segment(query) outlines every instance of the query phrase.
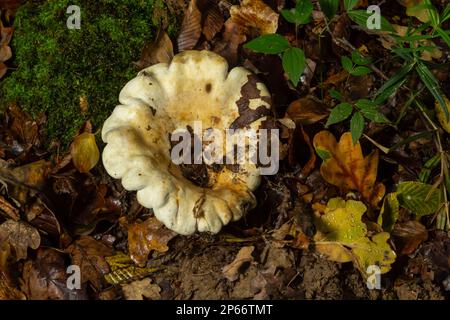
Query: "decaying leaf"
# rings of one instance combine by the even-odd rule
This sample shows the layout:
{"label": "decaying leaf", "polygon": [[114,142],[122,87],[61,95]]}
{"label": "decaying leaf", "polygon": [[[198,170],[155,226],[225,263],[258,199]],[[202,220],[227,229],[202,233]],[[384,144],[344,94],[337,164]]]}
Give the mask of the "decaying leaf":
{"label": "decaying leaf", "polygon": [[9,243],[15,252],[16,260],[25,259],[27,256],[27,250],[29,246],[32,249],[37,249],[40,244],[41,238],[38,231],[33,227],[26,223],[21,221],[8,220],[0,225],[0,241],[5,241]]}
{"label": "decaying leaf", "polygon": [[408,181],[400,183],[397,189],[397,195],[400,205],[405,208],[412,212],[414,215],[421,216],[432,214],[438,210],[441,203],[440,200],[440,193],[438,189],[433,188],[433,186],[419,182]]}
{"label": "decaying leaf", "polygon": [[411,220],[404,223],[396,224],[392,232],[392,236],[396,244],[396,247],[401,254],[409,255],[413,253],[417,248],[420,244],[428,239],[428,232],[423,224],[417,221]]}
{"label": "decaying leaf", "polygon": [[0,79],[5,75],[7,71],[7,66],[3,63],[8,60],[12,57],[12,52],[10,47],[9,44],[10,43],[13,31],[13,28],[8,27],[4,27],[4,26],[1,20],[0,23]]}
{"label": "decaying leaf", "polygon": [[181,28],[181,30],[177,40],[178,48],[179,52],[183,51],[193,49],[197,43],[201,35],[202,31],[202,26],[201,24],[202,20],[202,16],[197,6],[197,0],[190,0],[189,5],[185,13]]}
{"label": "decaying leaf", "polygon": [[174,55],[173,45],[171,40],[167,34],[164,30],[160,30],[156,39],[153,43],[147,44],[144,47],[142,51],[140,60],[135,63],[139,70],[146,68],[155,64],[162,63],[170,63]]}
{"label": "decaying leaf", "polygon": [[7,261],[10,254],[10,245],[6,242],[0,242],[0,300],[23,300],[26,298],[24,294],[16,288],[16,287],[13,283],[8,267]]}
{"label": "decaying leaf", "polygon": [[[438,101],[435,102],[435,107],[436,115],[443,129],[448,133],[450,133],[450,119],[447,121],[445,113],[442,107]],[[450,102],[447,97],[444,97],[447,107],[448,110],[450,110]]]}
{"label": "decaying leaf", "polygon": [[134,280],[141,279],[158,270],[157,268],[153,268],[137,267],[134,262],[130,257],[122,252],[118,252],[116,255],[104,258],[110,267],[111,272],[105,275],[105,280],[111,284],[116,285],[128,282]]}
{"label": "decaying leaf", "polygon": [[254,251],[254,246],[249,246],[241,248],[236,257],[231,263],[225,266],[222,270],[223,275],[230,281],[234,281],[238,279],[239,275],[239,270],[243,264],[252,262],[253,260],[252,252]]}
{"label": "decaying leaf", "polygon": [[314,138],[313,144],[318,154],[323,160],[320,171],[324,179],[329,183],[339,187],[343,191],[355,190],[359,191],[365,200],[375,207],[383,197],[386,189],[382,183],[376,183],[378,164],[378,150],[375,150],[366,157],[363,156],[361,147],[359,143],[353,144],[351,132],[344,133],[338,143],[333,135],[328,131],[320,131]]}
{"label": "decaying leaf", "polygon": [[417,18],[418,19],[422,22],[428,22],[430,19],[428,9],[424,8],[415,8],[418,6],[424,4],[424,0],[398,0],[399,3],[403,6],[407,8],[406,13],[408,16],[412,16]]}
{"label": "decaying leaf", "polygon": [[16,208],[10,203],[2,196],[0,194],[0,214],[2,214],[6,216],[6,217],[15,220],[13,221],[18,221],[20,218],[20,214],[18,209]]}
{"label": "decaying leaf", "polygon": [[68,275],[65,262],[64,255],[56,250],[40,248],[37,252],[36,259],[26,261],[23,268],[22,279],[23,277],[22,290],[27,296],[29,300],[83,300],[88,298],[84,288],[71,290],[67,285]]}
{"label": "decaying leaf", "polygon": [[95,139],[95,135],[88,132],[84,132],[76,137],[71,145],[71,150],[72,160],[75,166],[79,172],[84,173],[89,172],[98,162],[100,157],[100,153],[97,145]]}
{"label": "decaying leaf", "polygon": [[364,222],[362,222],[362,217],[367,208],[362,202],[351,200],[346,201],[341,198],[333,198],[328,203],[323,214],[316,219],[316,224],[318,231],[315,237],[317,251],[327,256],[330,260],[334,260],[340,262],[347,262],[352,260],[364,277],[367,277],[366,271],[369,266],[375,265],[380,268],[382,273],[387,273],[390,269],[390,265],[395,261],[396,255],[387,242],[389,238],[389,234],[385,232],[378,233],[370,238],[367,235],[367,228]]}
{"label": "decaying leaf", "polygon": [[266,34],[271,34],[276,32],[278,27],[278,21],[279,15],[261,0],[242,0],[240,5],[231,6],[230,10],[231,20],[244,30],[244,33],[248,35],[255,36],[259,34],[263,35]]}
{"label": "decaying leaf", "polygon": [[287,109],[287,113],[292,120],[298,124],[299,123],[305,125],[315,123],[325,118],[329,115],[329,110],[324,104],[313,97],[307,97],[298,99],[291,103]]}
{"label": "decaying leaf", "polygon": [[145,279],[132,282],[133,283],[122,285],[122,289],[126,300],[143,300],[144,297],[150,300],[160,300],[161,298],[160,291],[161,293],[161,288],[156,284],[152,284],[152,280],[149,278],[145,278]]}
{"label": "decaying leaf", "polygon": [[213,1],[208,1],[207,6],[205,9],[204,18],[203,33],[208,41],[211,41],[214,37],[222,28],[224,24],[224,19],[222,14],[217,4]]}
{"label": "decaying leaf", "polygon": [[151,251],[154,250],[158,252],[166,252],[168,249],[167,243],[176,236],[176,233],[168,229],[154,217],[150,217],[146,221],[134,223],[128,226],[128,244],[130,256],[135,263],[141,266],[145,264],[148,256]]}
{"label": "decaying leaf", "polygon": [[72,259],[72,264],[80,266],[81,271],[82,283],[91,282],[93,286],[97,289],[101,288],[104,275],[110,272],[108,263],[105,261],[105,257],[113,255],[113,249],[89,236],[83,236],[78,240],[76,241],[67,248],[66,252],[70,254]]}

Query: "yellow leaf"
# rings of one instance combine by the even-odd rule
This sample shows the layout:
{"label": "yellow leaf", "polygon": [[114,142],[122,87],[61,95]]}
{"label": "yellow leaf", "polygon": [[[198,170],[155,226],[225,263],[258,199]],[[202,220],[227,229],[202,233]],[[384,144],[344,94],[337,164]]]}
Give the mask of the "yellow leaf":
{"label": "yellow leaf", "polygon": [[355,190],[359,191],[365,200],[373,206],[376,206],[383,197],[385,192],[385,188],[383,184],[376,182],[378,163],[379,158],[377,149],[366,157],[363,156],[361,147],[359,143],[353,144],[351,133],[349,132],[344,133],[338,143],[333,135],[328,131],[320,131],[314,138],[314,146],[317,152],[324,160],[320,170],[324,179],[329,183],[339,187],[343,191]]}
{"label": "yellow leaf", "polygon": [[424,0],[398,0],[399,3],[403,6],[407,8],[406,12],[408,16],[412,16],[415,17],[422,22],[427,23],[430,19],[428,9],[425,8],[421,9],[417,9],[415,8],[419,5],[423,5],[424,4]]}
{"label": "yellow leaf", "polygon": [[[442,107],[438,101],[436,101],[435,104],[436,115],[442,127],[446,132],[450,133],[450,119],[447,121],[445,113]],[[448,97],[444,97],[447,107],[448,110],[450,110],[450,101],[446,98]]]}
{"label": "yellow leaf", "polygon": [[365,224],[361,219],[367,207],[361,202],[352,200],[345,201],[341,198],[334,198],[329,201],[323,215],[316,219],[316,225],[318,232],[315,237],[315,247],[317,251],[327,256],[328,259],[339,262],[344,262],[353,261],[364,277],[368,276],[366,273],[369,266],[375,265],[380,268],[381,273],[385,273],[389,271],[391,265],[396,259],[395,253],[390,247],[388,243],[389,233],[383,232],[377,234],[370,238],[367,235],[367,228]]}
{"label": "yellow leaf", "polygon": [[100,157],[100,153],[96,143],[94,134],[85,132],[76,137],[73,142],[71,146],[71,153],[74,165],[79,172],[84,173],[89,172],[98,162]]}

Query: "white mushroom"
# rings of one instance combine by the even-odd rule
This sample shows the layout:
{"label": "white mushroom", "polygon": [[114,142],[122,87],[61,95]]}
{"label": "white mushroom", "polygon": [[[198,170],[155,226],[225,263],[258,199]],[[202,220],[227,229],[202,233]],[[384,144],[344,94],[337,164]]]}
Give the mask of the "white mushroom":
{"label": "white mushroom", "polygon": [[266,119],[270,111],[270,95],[264,85],[249,71],[241,67],[234,68],[229,73],[227,61],[215,53],[207,51],[186,51],[175,56],[170,64],[157,64],[142,71],[122,89],[119,98],[120,103],[103,125],[102,138],[107,144],[102,155],[104,167],[113,178],[121,179],[125,189],[137,192],[137,199],[142,206],[152,209],[157,219],[164,223],[168,228],[185,235],[191,234],[197,231],[218,233],[222,226],[239,219],[251,208],[257,204],[253,192],[260,184],[260,173],[256,164],[250,162],[239,165],[238,170],[230,170],[226,164],[218,167],[206,166],[209,184],[204,187],[194,183],[183,175],[182,167],[175,164],[171,158],[172,145],[169,137],[178,129],[192,128],[194,121],[200,121],[204,129],[215,128],[224,131],[229,128],[244,128],[258,130]]}

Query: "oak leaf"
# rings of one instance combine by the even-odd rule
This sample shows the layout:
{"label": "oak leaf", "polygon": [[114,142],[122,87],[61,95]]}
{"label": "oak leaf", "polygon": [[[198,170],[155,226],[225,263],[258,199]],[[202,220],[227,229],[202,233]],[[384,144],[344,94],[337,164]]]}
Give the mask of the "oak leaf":
{"label": "oak leaf", "polygon": [[8,242],[11,246],[15,250],[16,260],[25,259],[27,256],[27,250],[29,246],[32,249],[37,249],[40,244],[41,238],[38,231],[33,227],[27,223],[20,221],[8,220],[0,225],[0,241],[4,241]]}
{"label": "oak leaf", "polygon": [[352,190],[358,190],[364,199],[373,206],[376,206],[383,197],[385,192],[385,186],[381,183],[376,183],[378,164],[379,158],[377,149],[364,158],[361,147],[359,143],[353,144],[351,132],[344,133],[338,143],[333,135],[328,131],[320,131],[314,138],[313,144],[319,156],[323,159],[323,163],[320,169],[321,174],[326,181],[338,187],[345,192]]}

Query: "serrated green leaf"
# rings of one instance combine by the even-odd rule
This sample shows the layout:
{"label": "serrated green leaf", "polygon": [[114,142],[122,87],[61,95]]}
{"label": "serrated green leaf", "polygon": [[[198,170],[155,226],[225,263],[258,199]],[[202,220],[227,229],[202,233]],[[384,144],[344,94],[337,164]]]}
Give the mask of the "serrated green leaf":
{"label": "serrated green leaf", "polygon": [[319,0],[320,6],[321,9],[328,18],[328,19],[332,19],[336,14],[338,10],[339,6],[339,0]]}
{"label": "serrated green leaf", "polygon": [[296,87],[299,82],[301,76],[305,68],[306,62],[305,54],[301,49],[297,48],[290,48],[285,51],[283,55],[282,62],[284,70],[288,75],[289,78]]}
{"label": "serrated green leaf", "polygon": [[[371,13],[367,13],[365,10],[354,10],[348,12],[349,17],[356,23],[363,28],[367,29],[367,23],[368,19],[373,15]],[[395,32],[394,28],[386,18],[382,17],[381,18],[381,23],[380,27],[381,27],[380,31],[391,32]]]}
{"label": "serrated green leaf", "polygon": [[370,73],[373,71],[369,68],[364,66],[359,66],[350,72],[351,75],[356,76],[362,76]]}
{"label": "serrated green leaf", "polygon": [[365,123],[363,115],[360,112],[356,112],[353,116],[350,123],[350,129],[352,136],[353,143],[357,143],[357,142],[360,138],[361,137],[364,130]]}
{"label": "serrated green leaf", "polygon": [[400,183],[397,189],[398,199],[401,206],[411,211],[414,215],[421,216],[427,215],[435,213],[438,209],[440,205],[440,194],[439,190],[433,188],[433,186],[419,182],[408,181],[410,182],[406,182]]}
{"label": "serrated green leaf", "polygon": [[244,45],[244,47],[252,50],[259,53],[274,54],[278,54],[283,52],[290,48],[290,42],[282,36],[278,34],[267,34],[256,38]]}
{"label": "serrated green leaf", "polygon": [[379,123],[389,123],[389,121],[380,111],[378,105],[371,101],[370,100],[362,99],[363,100],[358,100],[355,104],[360,110],[364,117],[372,121]]}
{"label": "serrated green leaf", "polygon": [[329,126],[343,121],[349,117],[352,113],[353,109],[351,105],[348,103],[341,103],[332,109],[329,117],[325,126],[325,127],[329,127]]}
{"label": "serrated green leaf", "polygon": [[392,231],[395,224],[399,216],[399,202],[397,198],[397,193],[388,193],[384,199],[383,205],[379,216],[377,221],[380,226],[382,226],[383,230],[390,233]]}
{"label": "serrated green leaf", "polygon": [[342,56],[341,59],[341,63],[343,67],[346,71],[350,73],[353,69],[353,64],[352,60],[348,57],[346,56]]}

